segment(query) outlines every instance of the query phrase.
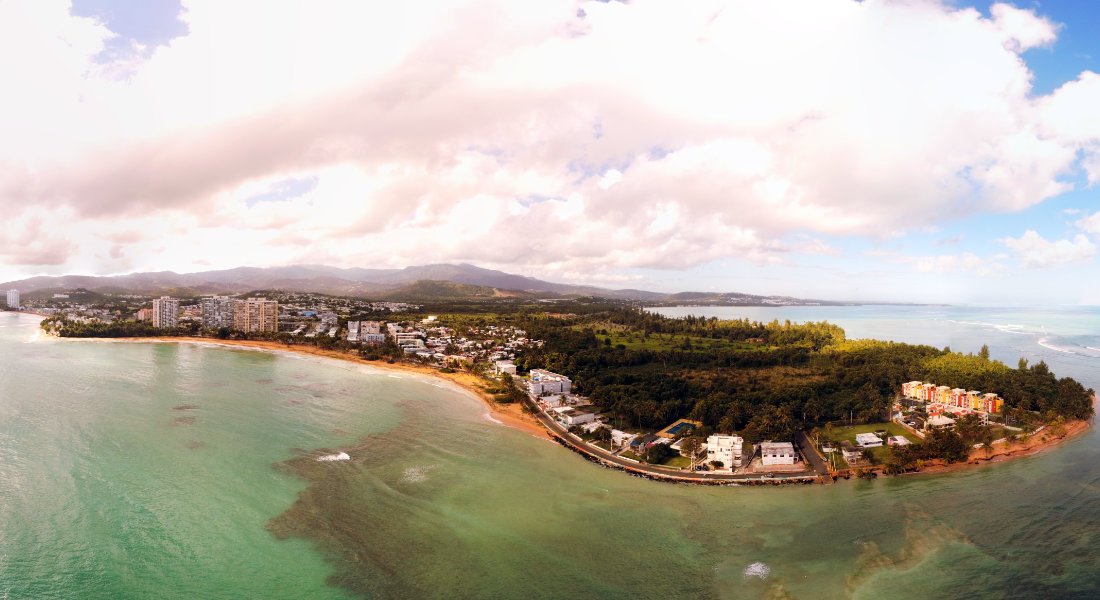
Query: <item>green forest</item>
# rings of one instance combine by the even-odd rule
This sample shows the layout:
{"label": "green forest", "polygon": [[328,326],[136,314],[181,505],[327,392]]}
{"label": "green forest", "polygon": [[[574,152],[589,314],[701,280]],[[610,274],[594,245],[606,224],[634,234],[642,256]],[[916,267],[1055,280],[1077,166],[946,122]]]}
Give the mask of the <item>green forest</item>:
{"label": "green forest", "polygon": [[842,329],[829,323],[758,322],[694,317],[671,319],[635,308],[617,308],[567,319],[527,317],[521,324],[532,338],[545,340],[545,346],[526,351],[515,361],[520,369],[545,368],[572,377],[577,391],[590,396],[597,405],[616,414],[635,427],[659,428],[681,417],[692,418],[717,431],[740,431],[749,441],[789,439],[797,432],[823,422],[846,420],[865,422],[887,419],[890,404],[904,382],[914,380],[1000,393],[1011,412],[1035,414],[1044,419],[1078,419],[1092,416],[1091,392],[1071,378],[1058,379],[1043,362],[1031,366],[1022,360],[1014,369],[988,358],[988,353],[966,355],[928,346],[864,340],[848,341]]}

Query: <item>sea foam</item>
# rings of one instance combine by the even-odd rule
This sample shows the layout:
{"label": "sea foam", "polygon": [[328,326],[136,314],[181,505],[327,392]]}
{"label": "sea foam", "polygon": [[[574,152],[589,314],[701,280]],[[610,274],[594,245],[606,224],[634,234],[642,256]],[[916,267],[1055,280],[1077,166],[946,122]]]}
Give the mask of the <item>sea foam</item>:
{"label": "sea foam", "polygon": [[744,569],[743,574],[745,578],[755,578],[766,579],[770,574],[771,569],[766,563],[758,561],[750,564]]}
{"label": "sea foam", "polygon": [[325,455],[318,457],[316,460],[320,462],[343,461],[350,460],[350,456],[344,452],[340,452],[336,454]]}

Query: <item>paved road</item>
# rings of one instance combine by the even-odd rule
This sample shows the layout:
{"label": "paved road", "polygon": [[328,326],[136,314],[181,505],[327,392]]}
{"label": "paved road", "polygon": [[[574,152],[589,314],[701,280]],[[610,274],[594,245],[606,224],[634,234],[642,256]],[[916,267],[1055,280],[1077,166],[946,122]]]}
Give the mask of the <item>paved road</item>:
{"label": "paved road", "polygon": [[[664,468],[633,461],[617,456],[601,449],[587,444],[581,444],[559,423],[538,409],[535,404],[527,400],[528,405],[542,424],[548,428],[551,432],[577,450],[596,457],[605,462],[620,466],[628,470],[658,477],[673,478],[697,481],[735,481],[762,480],[762,474],[737,474],[682,471],[675,469]],[[802,479],[813,475],[776,473],[771,480]],[[826,467],[825,474],[829,472]]]}
{"label": "paved road", "polygon": [[817,452],[807,434],[803,431],[796,436],[796,442],[802,455],[813,467],[816,473],[823,477],[830,477],[830,472],[827,464],[818,452]]}

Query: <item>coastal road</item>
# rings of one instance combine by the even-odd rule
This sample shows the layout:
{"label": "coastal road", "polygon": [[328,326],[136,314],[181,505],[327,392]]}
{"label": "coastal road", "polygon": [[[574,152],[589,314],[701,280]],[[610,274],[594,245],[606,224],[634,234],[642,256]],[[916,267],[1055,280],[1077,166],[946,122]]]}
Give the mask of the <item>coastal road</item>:
{"label": "coastal road", "polygon": [[797,434],[796,438],[796,442],[803,457],[811,464],[818,475],[826,478],[830,476],[830,472],[827,464],[814,447],[806,432],[802,431]]}
{"label": "coastal road", "polygon": [[[766,479],[779,481],[786,479],[803,479],[813,474],[797,474],[777,473],[768,479],[759,474],[737,474],[682,471],[675,469],[664,468],[628,460],[594,446],[580,443],[559,423],[541,411],[530,400],[525,400],[541,423],[553,434],[577,450],[611,464],[622,467],[628,471],[646,474],[656,477],[695,481],[741,481]],[[823,473],[828,474],[827,467]]]}

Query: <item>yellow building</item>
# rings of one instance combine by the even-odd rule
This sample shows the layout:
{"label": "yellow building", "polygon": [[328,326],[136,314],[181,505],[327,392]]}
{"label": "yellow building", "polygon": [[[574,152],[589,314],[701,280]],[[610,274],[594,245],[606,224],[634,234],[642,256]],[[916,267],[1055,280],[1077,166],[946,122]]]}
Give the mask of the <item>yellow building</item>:
{"label": "yellow building", "polygon": [[980,411],[982,407],[982,399],[980,391],[971,390],[966,393],[966,407],[970,408],[974,410]]}

